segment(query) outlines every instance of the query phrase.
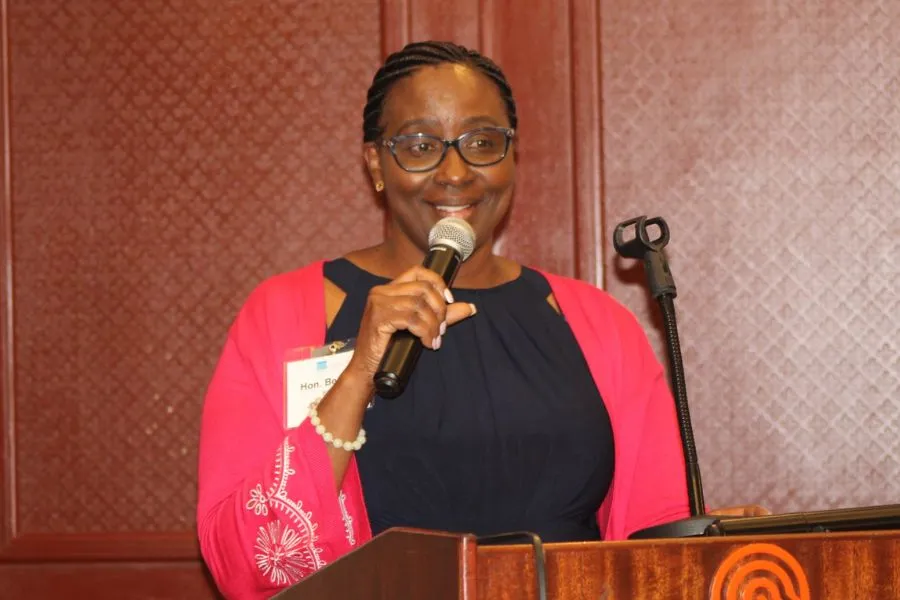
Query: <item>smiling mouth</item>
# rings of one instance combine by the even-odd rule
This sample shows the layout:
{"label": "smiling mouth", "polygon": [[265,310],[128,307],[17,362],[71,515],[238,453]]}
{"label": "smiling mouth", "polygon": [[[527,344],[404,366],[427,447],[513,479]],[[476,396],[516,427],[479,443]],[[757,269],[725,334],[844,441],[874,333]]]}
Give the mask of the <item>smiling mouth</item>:
{"label": "smiling mouth", "polygon": [[471,216],[474,210],[477,206],[479,202],[471,202],[466,204],[450,203],[445,204],[435,203],[429,203],[432,209],[436,211],[440,217],[454,216],[455,217],[466,219]]}
{"label": "smiling mouth", "polygon": [[434,208],[440,212],[452,214],[463,212],[471,208],[474,204],[466,204],[464,205],[456,205],[452,206],[448,205],[434,205]]}

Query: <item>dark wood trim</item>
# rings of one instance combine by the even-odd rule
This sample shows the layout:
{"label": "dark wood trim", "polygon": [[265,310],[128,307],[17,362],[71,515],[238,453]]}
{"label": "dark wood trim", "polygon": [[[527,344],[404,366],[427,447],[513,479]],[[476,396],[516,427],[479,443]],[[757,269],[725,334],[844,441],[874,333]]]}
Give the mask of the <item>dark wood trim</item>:
{"label": "dark wood trim", "polygon": [[0,549],[4,548],[15,535],[16,521],[16,500],[14,392],[13,294],[12,193],[10,111],[10,67],[9,12],[8,0],[0,0],[0,129],[2,133],[3,154],[2,173],[2,206],[0,210],[0,309],[2,313],[0,317],[0,483]]}
{"label": "dark wood trim", "polygon": [[174,533],[67,534],[27,534],[12,539],[0,552],[0,562],[79,562],[102,561],[146,562],[159,561],[176,562],[200,560],[199,545],[195,534],[187,532]]}
{"label": "dark wood trim", "polygon": [[603,268],[606,249],[604,238],[602,175],[603,168],[601,119],[602,115],[599,11],[597,3],[590,0],[570,0],[570,61],[572,89],[572,110],[573,186],[574,191],[575,273],[577,277],[599,286],[603,284]]}
{"label": "dark wood trim", "polygon": [[479,51],[483,54],[489,56],[493,56],[494,44],[494,30],[495,26],[494,15],[494,0],[479,0],[478,28],[479,36]]}
{"label": "dark wood trim", "polygon": [[381,9],[382,53],[384,57],[401,48],[411,40],[411,20],[412,8],[409,0],[382,0]]}
{"label": "dark wood trim", "polygon": [[459,549],[461,570],[460,579],[460,600],[474,600],[476,597],[477,583],[477,546],[476,539],[471,536],[462,536],[460,542]]}
{"label": "dark wood trim", "polygon": [[179,563],[120,563],[0,564],[0,578],[3,598],[90,598],[94,600],[119,600],[123,598],[164,598],[168,600],[212,600],[222,598],[216,590],[215,585],[202,563],[196,561]]}

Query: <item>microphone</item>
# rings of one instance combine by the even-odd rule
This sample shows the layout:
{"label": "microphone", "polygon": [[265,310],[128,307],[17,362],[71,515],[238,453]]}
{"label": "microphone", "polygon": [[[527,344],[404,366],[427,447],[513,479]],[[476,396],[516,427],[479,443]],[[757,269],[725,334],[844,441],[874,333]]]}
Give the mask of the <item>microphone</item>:
{"label": "microphone", "polygon": [[[683,520],[662,524],[632,533],[628,539],[644,539],[702,536],[707,527],[719,519],[714,516],[706,514],[700,470],[689,410],[682,357],[675,312],[674,299],[677,295],[675,283],[663,250],[669,240],[669,228],[662,217],[649,218],[642,216],[619,223],[614,232],[614,247],[623,258],[642,259],[651,294],[658,302],[662,313],[668,350],[670,382],[676,410],[685,462],[688,498],[691,517]],[[653,226],[659,227],[660,235],[652,240],[648,229]],[[633,226],[635,231],[635,237],[629,241],[625,240],[625,232]]]}
{"label": "microphone", "polygon": [[[439,274],[449,287],[455,278],[461,264],[470,257],[475,247],[475,232],[466,220],[455,217],[446,217],[437,222],[429,233],[429,250],[423,262],[424,267]],[[379,396],[389,399],[395,398],[403,392],[419,357],[423,347],[420,339],[404,329],[393,334],[379,368],[374,377],[375,389]]]}

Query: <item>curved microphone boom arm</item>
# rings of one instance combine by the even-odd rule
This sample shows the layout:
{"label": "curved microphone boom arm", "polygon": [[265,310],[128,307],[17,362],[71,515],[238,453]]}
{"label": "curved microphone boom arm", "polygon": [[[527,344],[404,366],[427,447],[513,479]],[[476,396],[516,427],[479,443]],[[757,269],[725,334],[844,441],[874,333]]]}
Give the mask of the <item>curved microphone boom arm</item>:
{"label": "curved microphone boom arm", "polygon": [[[861,507],[749,517],[716,516],[706,514],[700,471],[688,406],[684,372],[675,316],[674,301],[676,290],[672,275],[662,250],[669,241],[669,228],[661,217],[649,218],[642,216],[621,223],[614,230],[614,247],[622,257],[642,260],[652,294],[660,304],[665,326],[671,384],[675,402],[685,460],[688,491],[691,517],[647,528],[631,534],[630,539],[674,538],[708,536],[781,534],[838,531],[868,531],[900,528],[900,504]],[[659,236],[652,239],[647,227],[659,227]],[[625,232],[634,227],[634,237],[625,242]]]}
{"label": "curved microphone boom arm", "polygon": [[[661,310],[664,324],[671,389],[674,397],[685,461],[691,519],[662,525],[638,532],[630,537],[636,539],[663,537],[679,537],[702,535],[706,527],[718,518],[706,516],[701,475],[689,410],[684,370],[677,327],[674,300],[677,294],[675,283],[663,251],[669,240],[669,229],[663,217],[649,218],[642,216],[619,223],[614,232],[614,246],[619,255],[625,258],[642,260],[651,294],[658,302]],[[659,228],[659,235],[653,238],[648,228]],[[634,228],[634,235],[626,241],[625,232]]]}

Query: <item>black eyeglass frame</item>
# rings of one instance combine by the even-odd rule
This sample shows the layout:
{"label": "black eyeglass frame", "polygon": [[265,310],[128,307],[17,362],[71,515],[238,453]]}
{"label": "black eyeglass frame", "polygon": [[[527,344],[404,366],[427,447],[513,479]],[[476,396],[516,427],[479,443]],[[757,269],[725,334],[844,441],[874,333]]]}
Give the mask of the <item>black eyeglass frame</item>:
{"label": "black eyeglass frame", "polygon": [[[511,142],[515,136],[515,129],[502,127],[484,127],[465,132],[453,140],[443,139],[437,136],[421,133],[400,135],[380,140],[377,145],[388,148],[398,166],[407,172],[416,173],[428,172],[437,168],[444,160],[450,147],[456,148],[457,153],[464,162],[474,167],[486,167],[496,165],[505,159],[508,154]],[[434,141],[442,144],[442,153],[436,163],[428,168],[414,169],[407,168],[401,163],[396,151],[396,145],[401,141],[413,139],[425,139]],[[460,144],[470,137],[488,131],[495,131],[502,132],[505,137],[505,147],[500,157],[496,160],[486,163],[475,163],[468,159],[460,149]]]}

